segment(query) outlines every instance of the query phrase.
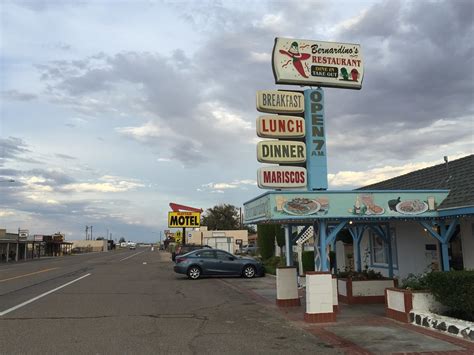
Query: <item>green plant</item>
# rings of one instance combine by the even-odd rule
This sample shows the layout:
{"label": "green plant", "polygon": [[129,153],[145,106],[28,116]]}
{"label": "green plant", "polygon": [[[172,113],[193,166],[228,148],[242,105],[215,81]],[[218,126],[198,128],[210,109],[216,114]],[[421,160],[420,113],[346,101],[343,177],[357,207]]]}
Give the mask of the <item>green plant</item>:
{"label": "green plant", "polygon": [[470,321],[474,321],[474,270],[465,270],[463,271],[433,272],[426,275],[426,281],[429,288],[436,300],[450,309],[449,315]]}
{"label": "green plant", "polygon": [[402,279],[401,283],[399,287],[399,288],[413,290],[428,290],[429,288],[427,281],[427,275],[425,274],[414,274],[410,273],[405,279]]}
{"label": "green plant", "polygon": [[314,251],[303,251],[302,254],[302,260],[303,268],[303,272],[312,271],[314,271]]}
{"label": "green plant", "polygon": [[266,273],[272,274],[276,274],[276,268],[278,267],[285,266],[285,261],[283,257],[274,256],[262,261],[263,262]]}
{"label": "green plant", "polygon": [[371,269],[364,270],[360,272],[353,271],[353,270],[346,267],[344,271],[342,271],[338,270],[337,275],[338,278],[349,278],[353,280],[354,281],[377,280],[381,280],[386,279],[381,273]]}
{"label": "green plant", "polygon": [[274,252],[275,225],[271,224],[261,224],[257,226],[257,244],[259,248],[260,254],[263,260],[266,260],[273,256]]}

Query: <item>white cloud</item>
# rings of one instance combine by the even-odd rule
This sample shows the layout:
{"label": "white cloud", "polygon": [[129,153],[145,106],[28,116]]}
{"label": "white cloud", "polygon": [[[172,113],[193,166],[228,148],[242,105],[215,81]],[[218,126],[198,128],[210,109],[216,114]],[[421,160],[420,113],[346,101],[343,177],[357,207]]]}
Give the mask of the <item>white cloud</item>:
{"label": "white cloud", "polygon": [[210,182],[212,183],[204,184],[202,185],[202,189],[198,189],[198,191],[208,191],[215,192],[224,193],[224,190],[231,190],[240,188],[241,189],[245,189],[247,185],[256,186],[257,184],[255,180],[247,179],[243,179],[245,180],[235,180],[229,183],[225,182],[216,183]]}
{"label": "white cloud", "polygon": [[[335,174],[328,174],[328,181],[331,188],[354,188],[372,184],[412,172],[421,169],[435,165],[440,164],[440,160],[435,161],[429,161],[414,163],[409,163],[397,166],[389,165],[374,168],[363,171],[340,171]],[[454,160],[459,158],[462,156],[451,156],[449,160]]]}
{"label": "white cloud", "polygon": [[171,132],[167,130],[169,132],[165,132],[166,130],[158,126],[156,123],[150,121],[141,126],[129,127],[121,127],[114,129],[119,133],[132,138],[140,141],[144,141],[148,140],[152,138],[157,138],[165,135],[169,136]]}
{"label": "white cloud", "polygon": [[268,63],[272,62],[271,61],[271,57],[272,57],[271,53],[265,52],[256,52],[252,51],[250,54],[250,57],[253,62]]}
{"label": "white cloud", "polygon": [[7,210],[0,210],[0,217],[4,217],[15,216],[15,213],[13,211]]}

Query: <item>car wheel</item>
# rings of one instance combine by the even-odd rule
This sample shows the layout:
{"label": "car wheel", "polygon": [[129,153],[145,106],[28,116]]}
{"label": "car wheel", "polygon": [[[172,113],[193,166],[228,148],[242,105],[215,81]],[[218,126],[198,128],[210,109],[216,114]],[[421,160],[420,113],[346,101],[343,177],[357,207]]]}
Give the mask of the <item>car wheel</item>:
{"label": "car wheel", "polygon": [[189,279],[195,280],[199,278],[201,274],[201,271],[199,267],[195,266],[191,266],[188,270],[187,275]]}
{"label": "car wheel", "polygon": [[255,277],[256,273],[256,270],[254,266],[250,265],[246,265],[243,270],[243,277],[247,278],[251,278]]}

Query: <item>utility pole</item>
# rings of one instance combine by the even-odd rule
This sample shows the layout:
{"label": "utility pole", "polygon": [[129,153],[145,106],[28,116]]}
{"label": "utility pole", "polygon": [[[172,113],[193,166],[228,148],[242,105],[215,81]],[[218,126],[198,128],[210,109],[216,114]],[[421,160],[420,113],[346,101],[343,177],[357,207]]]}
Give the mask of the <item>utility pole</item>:
{"label": "utility pole", "polygon": [[85,228],[86,236],[86,240],[88,240],[88,230],[89,228],[86,224],[86,230]]}

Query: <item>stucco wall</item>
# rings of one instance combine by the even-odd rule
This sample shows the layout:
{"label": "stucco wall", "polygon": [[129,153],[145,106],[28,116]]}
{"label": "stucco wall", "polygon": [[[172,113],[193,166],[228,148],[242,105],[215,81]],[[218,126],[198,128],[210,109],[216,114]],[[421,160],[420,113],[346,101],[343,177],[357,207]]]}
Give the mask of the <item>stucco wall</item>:
{"label": "stucco wall", "polygon": [[107,241],[105,240],[78,240],[76,241],[70,241],[73,243],[72,248],[87,248],[89,247],[93,250],[90,250],[96,252],[99,251],[107,251]]}
{"label": "stucco wall", "polygon": [[[431,270],[431,265],[426,254],[429,252],[425,249],[426,244],[435,244],[437,249],[435,252],[436,256],[435,261],[440,266],[440,260],[437,240],[429,235],[418,222],[405,221],[403,222],[390,223],[391,228],[395,228],[398,259],[398,267],[394,269],[394,276],[401,278],[406,278],[411,273],[420,274]],[[370,251],[369,232],[366,231],[361,242],[361,258],[364,259],[364,253],[367,247]],[[384,275],[388,277],[388,268],[373,266],[369,263],[369,268],[379,271]],[[364,262],[361,266],[364,267]]]}
{"label": "stucco wall", "polygon": [[205,240],[205,238],[210,238],[214,236],[223,237],[229,237],[233,238],[233,247],[235,251],[240,247],[234,242],[238,239],[242,239],[242,245],[248,244],[248,230],[225,230],[219,231],[197,230],[194,231],[186,231],[187,237],[186,243],[191,244],[201,244],[201,232],[202,234],[202,240]]}

